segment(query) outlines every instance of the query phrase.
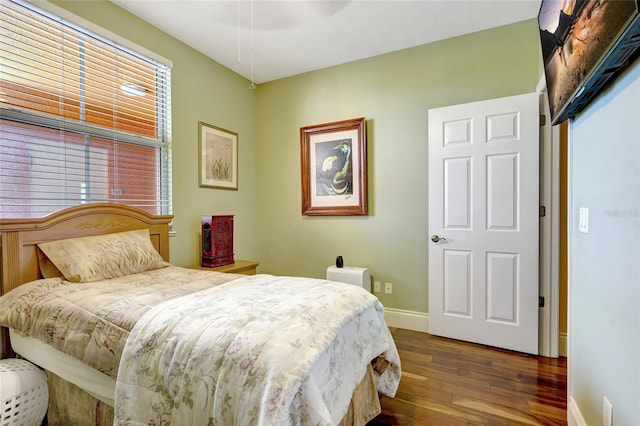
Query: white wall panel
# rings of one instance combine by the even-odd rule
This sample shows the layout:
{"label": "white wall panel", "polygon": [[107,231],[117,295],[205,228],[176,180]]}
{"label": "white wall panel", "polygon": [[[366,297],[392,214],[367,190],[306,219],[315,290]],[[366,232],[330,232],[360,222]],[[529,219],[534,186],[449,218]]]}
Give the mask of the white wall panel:
{"label": "white wall panel", "polygon": [[520,126],[519,119],[519,113],[514,112],[514,113],[501,114],[489,116],[486,117],[486,131],[487,133],[486,138],[487,142],[507,141],[511,141],[520,139],[519,130]]}
{"label": "white wall panel", "polygon": [[517,323],[518,316],[517,307],[518,290],[519,286],[518,255],[514,253],[502,253],[488,252],[486,256],[486,268],[487,278],[486,282],[487,290],[487,320],[500,322],[513,323]]}
{"label": "white wall panel", "polygon": [[452,158],[444,160],[444,198],[443,202],[444,214],[444,229],[471,229],[471,181],[472,165],[470,156],[464,158]]}
{"label": "white wall panel", "polygon": [[471,304],[471,291],[472,287],[471,276],[471,259],[472,255],[470,251],[446,250],[444,252],[444,313],[468,317],[472,317]]}
{"label": "white wall panel", "polygon": [[510,230],[514,231],[518,229],[519,181],[519,155],[515,154],[489,155],[487,159],[487,229],[492,230]]}
{"label": "white wall panel", "polygon": [[444,122],[443,125],[444,136],[443,141],[443,145],[460,144],[472,144],[472,119],[466,119],[462,120]]}

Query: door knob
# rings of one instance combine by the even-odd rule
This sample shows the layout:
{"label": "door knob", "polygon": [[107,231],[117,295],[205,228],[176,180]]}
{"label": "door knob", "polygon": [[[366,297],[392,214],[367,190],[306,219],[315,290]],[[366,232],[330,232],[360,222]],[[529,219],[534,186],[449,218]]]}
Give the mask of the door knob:
{"label": "door knob", "polygon": [[439,235],[434,235],[431,237],[431,241],[435,243],[437,243],[441,241],[446,241],[446,238],[438,236]]}

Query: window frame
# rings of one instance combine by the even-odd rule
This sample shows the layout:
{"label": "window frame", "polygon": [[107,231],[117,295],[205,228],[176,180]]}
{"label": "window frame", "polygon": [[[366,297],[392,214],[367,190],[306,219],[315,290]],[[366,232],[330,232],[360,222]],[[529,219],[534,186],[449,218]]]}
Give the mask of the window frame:
{"label": "window frame", "polygon": [[[114,144],[128,144],[154,148],[157,153],[157,167],[155,204],[153,214],[172,214],[172,169],[171,106],[171,72],[172,62],[85,20],[55,5],[45,2],[35,5],[22,0],[0,0],[4,3],[12,3],[54,21],[51,27],[64,26],[81,33],[116,50],[155,66],[155,82],[158,89],[155,93],[155,138],[147,136],[138,135],[122,130],[103,127],[85,122],[65,120],[64,115],[53,116],[10,108],[0,102],[0,119],[63,132],[70,132],[86,138],[97,138],[107,140],[113,140]],[[58,206],[53,202],[51,213],[69,205]],[[119,202],[117,198],[114,200],[100,200],[88,202]],[[0,211],[4,210],[1,205],[4,198],[0,197]],[[20,199],[30,200],[27,194]],[[77,203],[82,204],[86,202],[81,199]],[[86,92],[77,96],[86,96]],[[79,69],[86,65],[78,65]]]}

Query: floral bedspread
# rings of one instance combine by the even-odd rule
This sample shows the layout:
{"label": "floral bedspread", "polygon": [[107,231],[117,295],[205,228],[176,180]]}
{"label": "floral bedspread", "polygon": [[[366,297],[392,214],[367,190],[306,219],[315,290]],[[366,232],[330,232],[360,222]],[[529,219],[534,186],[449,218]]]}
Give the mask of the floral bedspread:
{"label": "floral bedspread", "polygon": [[41,279],[22,285],[0,297],[0,325],[11,328],[23,335],[38,339],[100,371],[116,379],[121,354],[130,331],[141,316],[156,305],[168,300],[218,285],[243,276],[234,274],[215,273],[171,266],[141,273],[90,283],[71,283],[59,278]]}
{"label": "floral bedspread", "polygon": [[256,275],[239,279],[162,303],[146,312],[132,330],[123,351],[116,386],[115,425],[184,425],[209,424],[232,425],[336,425],[347,410],[351,394],[364,375],[368,362],[383,352],[390,364],[383,373],[375,376],[377,390],[392,397],[396,392],[400,376],[400,361],[394,342],[384,320],[383,309],[376,297],[358,287],[322,280],[264,275]]}
{"label": "floral bedspread", "polygon": [[[117,400],[119,424],[167,424],[173,418],[173,424],[293,424],[337,424],[345,412],[352,392],[364,375],[367,362],[383,352],[390,364],[383,374],[375,375],[377,390],[391,397],[395,394],[400,376],[400,362],[394,342],[384,321],[383,308],[375,297],[358,287],[304,278],[235,275],[168,266],[164,268],[93,283],[71,283],[58,278],[44,279],[25,284],[0,297],[0,324],[27,336],[36,338],[118,380]],[[184,316],[176,323],[174,315]]]}

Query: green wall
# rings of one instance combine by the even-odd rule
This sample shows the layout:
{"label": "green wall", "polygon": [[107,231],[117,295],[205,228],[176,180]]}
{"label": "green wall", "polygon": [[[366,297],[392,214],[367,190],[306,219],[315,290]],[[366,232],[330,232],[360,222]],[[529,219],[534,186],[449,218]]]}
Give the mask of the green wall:
{"label": "green wall", "polygon": [[[257,240],[258,225],[255,141],[255,93],[248,89],[249,84],[247,80],[108,1],[102,0],[88,1],[53,1],[54,4],[132,42],[168,59],[173,62],[172,79],[173,207],[175,236],[170,238],[171,262],[181,267],[199,264],[199,252],[200,215],[235,214],[235,248],[237,259],[259,259]],[[239,187],[237,191],[206,188],[200,188],[198,182],[198,124],[199,120],[238,133],[239,137]]]}
{"label": "green wall", "polygon": [[[171,240],[171,262],[185,267],[199,262],[199,218],[201,214],[235,214],[235,258],[261,261],[259,272],[324,278],[326,268],[339,255],[343,255],[346,264],[370,268],[374,280],[394,283],[394,295],[377,294],[387,307],[427,313],[427,258],[428,240],[427,169],[428,155],[427,124],[429,108],[536,91],[540,67],[537,26],[534,20],[498,28],[263,84],[254,91],[248,90],[248,81],[107,1],[54,1],[60,6],[141,46],[173,61],[172,83],[174,236]],[[364,217],[305,217],[301,215],[300,127],[363,116],[367,119],[369,215]],[[239,133],[239,191],[199,188],[197,169],[198,148],[197,121],[203,121]]]}
{"label": "green wall", "polygon": [[[337,255],[342,255],[346,265],[369,267],[374,280],[393,283],[393,295],[377,294],[386,307],[421,312],[428,311],[427,255],[428,245],[428,108],[437,107],[535,91],[540,74],[537,23],[532,20],[521,23],[443,41],[263,84],[258,87],[257,112],[258,193],[261,271],[266,273],[322,277]],[[307,217],[301,215],[300,127],[364,116],[367,120],[369,216],[363,217]]]}

